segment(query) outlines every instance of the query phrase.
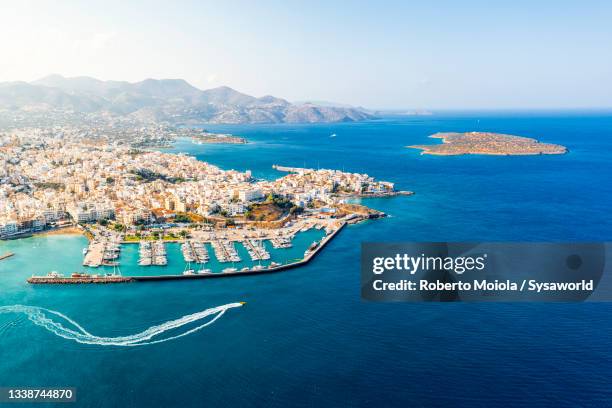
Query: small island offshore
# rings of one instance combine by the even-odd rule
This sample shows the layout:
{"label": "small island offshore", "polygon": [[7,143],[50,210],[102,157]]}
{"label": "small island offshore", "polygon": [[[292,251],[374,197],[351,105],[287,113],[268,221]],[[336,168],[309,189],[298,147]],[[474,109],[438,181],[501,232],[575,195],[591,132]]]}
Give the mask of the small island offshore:
{"label": "small island offshore", "polygon": [[244,138],[230,134],[220,134],[209,132],[202,129],[200,133],[194,132],[191,135],[191,139],[193,143],[198,144],[246,144],[247,140]]}
{"label": "small island offshore", "polygon": [[486,132],[473,132],[457,133],[451,132],[449,133],[437,133],[429,137],[442,139],[443,143],[434,145],[418,145],[406,146],[409,148],[422,149],[421,154],[442,155],[464,155],[468,154],[491,155],[531,155],[554,154],[563,154],[567,153],[567,148],[561,145],[542,143],[535,139],[511,135]]}

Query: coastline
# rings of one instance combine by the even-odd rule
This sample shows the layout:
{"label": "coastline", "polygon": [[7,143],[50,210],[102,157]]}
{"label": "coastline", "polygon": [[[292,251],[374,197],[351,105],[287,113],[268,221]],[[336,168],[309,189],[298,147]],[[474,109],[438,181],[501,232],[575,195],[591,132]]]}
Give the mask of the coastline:
{"label": "coastline", "polygon": [[34,232],[32,234],[33,237],[63,235],[86,235],[84,231],[78,227],[74,226],[70,226],[68,227],[58,228]]}

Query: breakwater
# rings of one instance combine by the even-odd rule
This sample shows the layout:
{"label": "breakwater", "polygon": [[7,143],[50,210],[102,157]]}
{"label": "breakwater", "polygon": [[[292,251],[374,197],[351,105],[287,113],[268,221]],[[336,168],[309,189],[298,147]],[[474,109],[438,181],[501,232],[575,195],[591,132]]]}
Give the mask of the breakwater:
{"label": "breakwater", "polygon": [[13,252],[8,252],[0,256],[0,260],[2,260],[6,259],[15,255]]}

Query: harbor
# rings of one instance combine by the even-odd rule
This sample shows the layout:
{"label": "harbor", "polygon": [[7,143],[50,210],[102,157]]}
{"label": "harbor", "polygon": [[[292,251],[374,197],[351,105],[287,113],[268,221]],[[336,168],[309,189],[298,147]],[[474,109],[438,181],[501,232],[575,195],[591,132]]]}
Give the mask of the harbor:
{"label": "harbor", "polygon": [[[306,246],[305,250],[300,258],[294,258],[282,263],[272,261],[267,265],[258,264],[244,267],[239,269],[235,267],[225,268],[220,271],[213,271],[209,269],[190,270],[192,273],[177,273],[153,275],[127,275],[75,273],[70,276],[64,276],[56,272],[52,272],[44,276],[33,276],[27,279],[27,283],[36,284],[95,284],[141,282],[186,279],[233,277],[278,272],[298,267],[309,262],[342,230],[346,223],[342,222],[337,227],[325,233],[320,240],[313,242]],[[218,245],[224,248],[230,247],[226,242],[217,240]],[[176,249],[177,255],[182,252],[179,245]],[[153,252],[154,242],[150,242],[151,246],[151,255]],[[232,241],[231,247],[235,248]],[[313,229],[313,233],[319,230]],[[298,247],[293,249],[297,251]],[[262,255],[261,251],[257,252]]]}

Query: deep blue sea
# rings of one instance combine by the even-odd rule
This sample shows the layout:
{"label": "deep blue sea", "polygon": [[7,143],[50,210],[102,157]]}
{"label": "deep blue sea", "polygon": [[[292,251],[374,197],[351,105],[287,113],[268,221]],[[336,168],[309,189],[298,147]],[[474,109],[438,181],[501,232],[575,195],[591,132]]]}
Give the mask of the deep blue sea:
{"label": "deep blue sea", "polygon": [[[25,282],[26,276],[55,269],[68,273],[79,268],[85,239],[77,236],[47,236],[0,243],[0,253],[11,250],[17,255],[0,263],[0,358],[0,386],[76,386],[79,406],[98,407],[145,406],[217,407],[254,406],[399,406],[403,407],[610,406],[612,399],[612,305],[607,303],[557,304],[441,304],[369,303],[360,300],[360,242],[365,241],[612,241],[612,114],[593,112],[485,112],[384,119],[364,123],[294,125],[206,126],[207,130],[229,132],[250,139],[247,145],[196,145],[181,139],[172,151],[185,152],[226,169],[251,170],[256,177],[271,178],[283,176],[271,168],[273,164],[342,169],[394,182],[398,188],[416,192],[414,196],[367,200],[367,205],[388,213],[391,217],[345,228],[310,265],[283,273],[230,279],[66,287],[29,287]],[[436,132],[473,130],[517,134],[569,147],[567,155],[512,157],[462,156],[454,157],[429,156],[404,146],[437,142],[426,137]],[[232,308],[206,328],[173,340],[135,347],[108,345],[108,340],[96,339],[97,344],[84,344],[74,339],[89,339],[64,320],[61,329],[44,319],[60,322],[60,316],[36,308],[22,312],[10,307],[17,304],[41,307],[64,314],[95,336],[114,337],[133,335],[154,326],[213,307],[240,301],[249,302],[243,307]],[[204,323],[200,320],[161,334],[167,336]],[[137,273],[128,260],[121,264],[124,274]],[[181,270],[180,258],[168,266]]]}

